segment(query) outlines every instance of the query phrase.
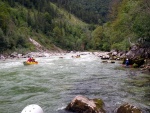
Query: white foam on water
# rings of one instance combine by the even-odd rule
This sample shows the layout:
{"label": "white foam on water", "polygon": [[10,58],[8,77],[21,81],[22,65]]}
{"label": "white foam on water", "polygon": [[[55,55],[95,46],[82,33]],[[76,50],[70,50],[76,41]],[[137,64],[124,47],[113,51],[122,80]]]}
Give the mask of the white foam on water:
{"label": "white foam on water", "polygon": [[9,60],[8,61],[2,62],[0,62],[0,69],[4,69],[7,68],[5,69],[10,68],[18,67],[22,65],[23,65],[23,61],[22,63],[19,59],[19,61],[15,61],[11,60],[13,61]]}
{"label": "white foam on water", "polygon": [[66,106],[63,106],[59,108],[55,111],[57,111],[62,110],[66,108]]}

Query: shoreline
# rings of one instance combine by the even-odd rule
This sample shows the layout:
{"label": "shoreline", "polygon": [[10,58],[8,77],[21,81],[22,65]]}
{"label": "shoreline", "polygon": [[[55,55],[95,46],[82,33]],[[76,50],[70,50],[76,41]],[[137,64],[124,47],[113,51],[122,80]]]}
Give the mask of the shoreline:
{"label": "shoreline", "polygon": [[14,59],[23,58],[36,57],[34,58],[44,57],[59,56],[65,55],[68,54],[77,54],[75,55],[89,54],[90,53],[95,55],[99,57],[104,56],[105,56],[110,52],[96,51],[98,52],[83,51],[70,51],[68,52],[64,51],[62,52],[30,52],[26,54],[23,54],[25,55],[15,52],[11,53],[10,55],[6,55],[0,54],[0,60]]}
{"label": "shoreline", "polygon": [[[71,51],[65,52],[67,51],[55,52],[57,51],[53,52],[55,51],[48,52],[44,51],[46,52],[30,52],[24,55],[16,52],[13,52],[12,54],[5,56],[1,54],[0,55],[0,61],[4,61],[10,59],[16,59],[27,58],[32,57],[37,58],[44,57],[59,56],[62,58],[63,58],[63,56],[67,54],[71,54],[72,56],[83,55],[92,54],[102,59],[103,60],[110,60],[114,61],[116,60],[120,60],[124,61],[123,60],[120,55],[119,55],[118,56],[116,52],[112,52],[98,51],[93,51],[95,52],[89,51]],[[147,59],[147,62],[142,65],[142,67],[140,67],[137,69],[143,73],[149,74],[150,72],[150,59]],[[115,57],[115,59],[111,58],[114,57]],[[117,53],[119,54],[121,53]]]}

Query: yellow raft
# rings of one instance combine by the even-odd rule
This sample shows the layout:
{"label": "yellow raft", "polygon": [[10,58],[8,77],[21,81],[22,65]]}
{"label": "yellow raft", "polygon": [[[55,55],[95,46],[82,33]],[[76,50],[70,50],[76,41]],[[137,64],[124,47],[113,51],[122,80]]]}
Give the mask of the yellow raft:
{"label": "yellow raft", "polygon": [[29,65],[38,64],[38,62],[37,61],[33,62],[25,61],[22,63],[25,65]]}

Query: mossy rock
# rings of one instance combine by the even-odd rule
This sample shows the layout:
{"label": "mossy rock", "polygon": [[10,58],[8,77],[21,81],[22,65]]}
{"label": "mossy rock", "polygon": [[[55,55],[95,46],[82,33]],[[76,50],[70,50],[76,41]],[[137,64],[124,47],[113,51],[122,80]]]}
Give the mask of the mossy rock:
{"label": "mossy rock", "polygon": [[133,63],[137,64],[138,66],[139,67],[145,63],[144,59],[142,58],[137,59],[133,60]]}
{"label": "mossy rock", "polygon": [[138,64],[134,63],[133,66],[134,68],[138,68],[139,67]]}
{"label": "mossy rock", "polygon": [[123,105],[122,105],[118,108],[117,113],[142,113],[141,110],[134,106],[127,103]]}
{"label": "mossy rock", "polygon": [[103,111],[101,112],[105,113],[105,110],[103,108],[104,104],[103,100],[99,99],[93,99],[93,100],[96,105],[96,109],[100,109],[100,111]]}

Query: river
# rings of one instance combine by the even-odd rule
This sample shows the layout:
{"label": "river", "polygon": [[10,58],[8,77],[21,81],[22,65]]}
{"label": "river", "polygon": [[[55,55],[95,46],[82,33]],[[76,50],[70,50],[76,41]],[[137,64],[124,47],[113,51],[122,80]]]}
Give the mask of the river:
{"label": "river", "polygon": [[102,63],[102,60],[98,57],[90,53],[85,53],[79,58],[72,58],[70,53],[62,56],[55,56],[40,58],[35,58],[40,63],[37,65],[24,66],[23,63],[26,59],[8,59],[4,61],[0,60],[0,113],[21,113],[22,109],[26,106],[32,104],[37,104],[41,106],[45,113],[68,113],[67,111],[63,110],[71,101],[75,96],[80,95],[86,96],[86,97],[91,99],[96,98],[101,98],[104,102],[107,113],[114,113],[115,109],[121,105],[125,103],[129,103],[136,106],[141,109],[142,109],[143,113],[150,113],[150,75],[142,74],[134,69],[126,68],[122,68],[118,60],[114,63]]}

